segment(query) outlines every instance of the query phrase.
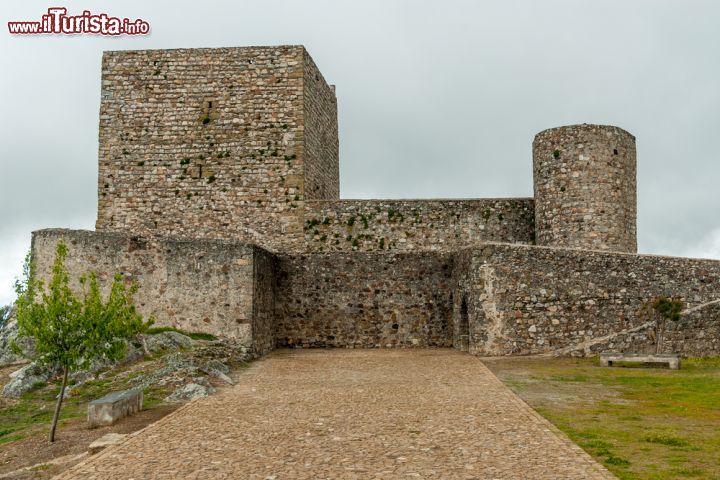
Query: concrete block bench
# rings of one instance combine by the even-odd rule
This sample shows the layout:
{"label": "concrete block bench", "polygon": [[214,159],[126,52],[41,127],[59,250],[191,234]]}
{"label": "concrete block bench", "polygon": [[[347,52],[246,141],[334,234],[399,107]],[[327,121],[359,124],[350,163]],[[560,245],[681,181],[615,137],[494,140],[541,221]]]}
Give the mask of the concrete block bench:
{"label": "concrete block bench", "polygon": [[88,422],[90,427],[110,425],[120,419],[142,410],[143,396],[142,390],[134,389],[122,391],[111,393],[99,399],[91,401],[88,406]]}
{"label": "concrete block bench", "polygon": [[652,363],[663,364],[667,364],[670,369],[680,369],[680,356],[676,354],[638,354],[628,353],[604,352],[600,354],[600,360],[601,366],[613,366],[614,362]]}

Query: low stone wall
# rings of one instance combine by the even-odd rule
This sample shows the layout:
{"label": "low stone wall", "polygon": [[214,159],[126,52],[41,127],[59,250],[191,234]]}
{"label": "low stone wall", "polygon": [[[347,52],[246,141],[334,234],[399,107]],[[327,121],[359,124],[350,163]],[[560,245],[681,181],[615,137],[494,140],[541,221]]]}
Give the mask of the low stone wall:
{"label": "low stone wall", "polygon": [[[238,339],[259,354],[267,352],[273,346],[272,335],[273,328],[272,259],[262,249],[242,243],[210,240],[147,239],[112,233],[51,229],[34,232],[32,250],[40,276],[47,278],[54,260],[57,242],[62,238],[68,244],[69,252],[66,264],[76,289],[79,276],[91,270],[96,272],[102,285],[107,289],[115,273],[120,272],[127,281],[138,281],[140,288],[134,299],[139,310],[146,317],[155,316],[157,326],[171,326],[189,331],[204,332]],[[252,344],[254,334],[258,345]]]}
{"label": "low stone wall", "polygon": [[682,314],[679,322],[668,322],[662,336],[661,351],[666,352],[678,353],[688,356],[720,356],[720,302],[715,302],[706,306],[693,309]]}
{"label": "low stone wall", "polygon": [[[461,266],[454,274],[456,296],[467,299],[471,352],[484,355],[531,354],[550,352],[565,354],[586,354],[608,349],[642,351],[654,350],[654,338],[646,332],[654,329],[653,319],[642,316],[639,312],[645,303],[659,296],[681,297],[688,309],[720,298],[720,261],[614,253],[517,245],[491,244],[478,249],[461,252],[455,262]],[[666,336],[666,349],[694,355],[712,354],[718,350],[715,341],[707,338],[717,334],[719,317],[695,315],[671,327]],[[462,324],[462,312],[457,299],[454,311],[454,325]]]}
{"label": "low stone wall", "polygon": [[309,254],[281,258],[278,285],[278,320],[277,341],[279,347],[391,347],[428,346],[447,347],[452,345],[450,296],[450,281],[453,263],[451,255],[435,253],[400,254],[351,252],[331,254]]}
{"label": "low stone wall", "polygon": [[305,249],[312,252],[329,251],[450,251],[488,241],[516,243],[532,243],[534,239],[534,202],[532,198],[510,198],[502,199],[446,200],[355,200],[305,201]]}
{"label": "low stone wall", "polygon": [[[678,322],[665,321],[659,352],[664,353],[675,353],[690,357],[720,356],[720,302],[714,302],[704,306],[691,308],[682,313]],[[594,341],[581,353],[590,354],[610,350],[633,352],[652,353],[656,352],[656,340],[657,332],[654,323],[650,325],[643,325],[630,331],[612,335],[608,338]]]}

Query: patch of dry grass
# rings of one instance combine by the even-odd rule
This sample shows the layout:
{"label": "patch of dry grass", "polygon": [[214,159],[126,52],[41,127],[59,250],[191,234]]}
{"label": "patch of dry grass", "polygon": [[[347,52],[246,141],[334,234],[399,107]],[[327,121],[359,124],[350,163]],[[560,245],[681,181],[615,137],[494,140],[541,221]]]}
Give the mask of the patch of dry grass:
{"label": "patch of dry grass", "polygon": [[487,366],[522,398],[622,480],[710,479],[720,479],[720,359],[691,359],[683,361],[682,369],[677,371],[653,368],[614,368],[600,367],[597,359],[576,359],[497,358],[484,360]]}

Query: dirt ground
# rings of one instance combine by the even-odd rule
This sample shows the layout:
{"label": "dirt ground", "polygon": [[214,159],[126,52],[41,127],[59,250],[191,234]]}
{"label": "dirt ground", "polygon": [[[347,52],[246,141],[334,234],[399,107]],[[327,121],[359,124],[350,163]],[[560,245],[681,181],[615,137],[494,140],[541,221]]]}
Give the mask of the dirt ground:
{"label": "dirt ground", "polygon": [[[89,444],[108,433],[133,433],[162,418],[176,409],[180,405],[159,405],[150,409],[142,411],[135,415],[123,419],[114,425],[90,429],[83,418],[66,419],[60,422],[54,443],[49,443],[47,439],[48,425],[39,425],[33,428],[32,434],[22,439],[6,443],[0,444],[0,478],[25,479],[42,479],[51,478],[78,461],[54,465],[43,465],[44,463],[60,457],[76,455],[86,451]],[[9,374],[21,367],[15,365],[0,369],[0,388],[5,385],[9,378]],[[12,405],[13,400],[0,397],[0,408]],[[12,473],[29,466],[37,466],[34,470],[8,475]]]}
{"label": "dirt ground", "polygon": [[[183,405],[165,403],[164,398],[190,379],[181,374],[145,388],[145,410],[122,420],[112,426],[90,429],[86,424],[87,403],[110,392],[134,388],[133,379],[166,367],[165,357],[170,354],[177,355],[178,350],[159,350],[153,355],[115,368],[77,386],[72,386],[70,396],[64,401],[55,443],[49,443],[47,437],[59,387],[59,379],[55,378],[37,385],[33,390],[16,399],[0,397],[0,478],[50,478],[81,460],[77,457],[87,451],[89,444],[108,433],[128,434],[139,430],[161,419]],[[230,369],[228,376],[235,381],[246,369],[247,363],[228,359],[223,346],[213,346],[207,338],[195,339],[198,347],[182,352],[190,360],[197,354],[203,359],[218,356],[227,361]],[[23,366],[14,365],[0,369],[0,390],[8,382],[10,374]],[[205,381],[219,392],[228,387],[224,379],[209,377]]]}
{"label": "dirt ground", "polygon": [[[584,381],[580,378],[574,378],[575,373],[572,369],[578,366],[593,366],[585,359],[580,360],[570,359],[541,359],[534,357],[487,357],[482,359],[483,363],[505,383],[512,388],[525,401],[535,408],[548,407],[559,404],[568,405],[584,404],[588,402],[606,401],[614,403],[628,403],[622,397],[619,389],[603,384]],[[539,367],[544,365],[549,368],[552,364],[553,370],[546,375],[538,373]]]}
{"label": "dirt ground", "polygon": [[[0,475],[15,471],[24,467],[42,464],[55,458],[68,455],[79,454],[85,451],[90,443],[108,433],[131,433],[141,429],[165,416],[176,409],[176,405],[163,405],[142,411],[135,415],[123,419],[114,425],[90,429],[84,419],[71,419],[60,425],[55,443],[49,443],[45,435],[34,435],[27,438],[0,446]],[[72,466],[75,462],[46,468],[40,467],[32,471],[19,475],[12,475],[12,479],[42,479],[49,478]]]}

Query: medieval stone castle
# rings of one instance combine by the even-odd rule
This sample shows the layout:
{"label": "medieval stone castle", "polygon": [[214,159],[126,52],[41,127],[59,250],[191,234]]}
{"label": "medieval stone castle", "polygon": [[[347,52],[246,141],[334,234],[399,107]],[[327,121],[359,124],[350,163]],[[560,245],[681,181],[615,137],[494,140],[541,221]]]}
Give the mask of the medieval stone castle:
{"label": "medieval stone castle", "polygon": [[659,296],[681,298],[687,307],[680,321],[668,327],[662,349],[694,356],[720,353],[720,261],[636,255],[636,138],[620,128],[587,124],[556,128],[538,133],[533,143],[534,198],[451,200],[340,200],[337,107],[334,87],[327,83],[303,46],[106,52],[103,58],[99,140],[98,213],[96,231],[43,230],[33,233],[33,251],[40,272],[48,272],[57,240],[63,237],[70,247],[69,269],[76,274],[94,269],[105,282],[117,271],[141,287],[136,299],[143,314],[156,316],[158,324],[234,337],[256,356],[278,347],[453,347],[484,355],[531,354],[588,354],[605,349],[642,351],[654,347],[654,322],[640,313],[646,303]]}

